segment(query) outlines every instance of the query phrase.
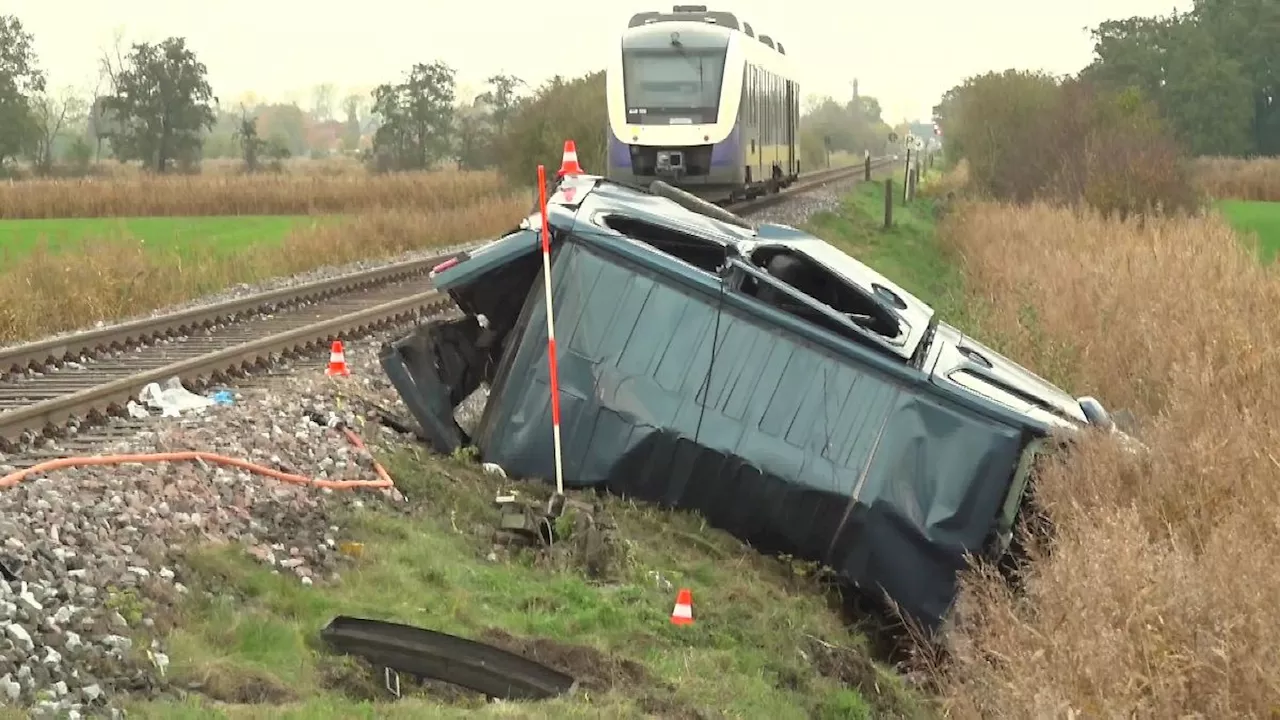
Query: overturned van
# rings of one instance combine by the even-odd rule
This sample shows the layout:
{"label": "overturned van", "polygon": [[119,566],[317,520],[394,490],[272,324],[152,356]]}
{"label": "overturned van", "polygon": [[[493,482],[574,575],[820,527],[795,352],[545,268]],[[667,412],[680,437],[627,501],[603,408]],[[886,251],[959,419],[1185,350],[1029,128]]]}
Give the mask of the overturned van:
{"label": "overturned van", "polygon": [[[934,310],[889,280],[829,244],[788,226],[751,224],[673,190],[648,193],[590,176],[564,180],[548,203],[565,482],[700,511],[711,522],[762,549],[822,561],[860,588],[891,598],[926,627],[936,627],[952,602],[965,554],[1001,555],[1007,551],[1034,457],[1055,427],[1114,426],[1097,401],[1075,398],[934,317]],[[383,350],[383,366],[426,435],[441,453],[474,443],[483,458],[517,477],[554,478],[548,363],[539,215],[503,238],[437,267],[435,281],[464,311],[461,319],[433,320]],[[489,400],[472,438],[454,421],[453,409],[482,383],[490,384]]]}

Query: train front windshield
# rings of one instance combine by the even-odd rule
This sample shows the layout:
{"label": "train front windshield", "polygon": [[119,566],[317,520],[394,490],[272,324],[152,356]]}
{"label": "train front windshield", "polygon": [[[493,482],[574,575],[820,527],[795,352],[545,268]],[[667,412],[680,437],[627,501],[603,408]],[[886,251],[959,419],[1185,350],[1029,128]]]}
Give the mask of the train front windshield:
{"label": "train front windshield", "polygon": [[638,124],[716,123],[717,119],[726,55],[726,48],[691,47],[684,45],[673,45],[663,48],[623,49],[622,54],[625,94],[628,122]]}

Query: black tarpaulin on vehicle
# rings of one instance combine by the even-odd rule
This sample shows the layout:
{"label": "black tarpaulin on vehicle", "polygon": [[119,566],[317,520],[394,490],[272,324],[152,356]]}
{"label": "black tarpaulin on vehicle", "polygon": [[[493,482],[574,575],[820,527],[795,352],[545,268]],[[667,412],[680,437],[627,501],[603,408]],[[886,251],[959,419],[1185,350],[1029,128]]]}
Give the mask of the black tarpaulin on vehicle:
{"label": "black tarpaulin on vehicle", "polygon": [[[992,532],[1030,433],[1017,417],[930,385],[924,374],[790,316],[721,291],[717,279],[659,253],[585,235],[557,245],[553,270],[566,485],[594,487],[702,512],[711,522],[760,547],[826,562],[847,579],[867,589],[880,588],[926,626],[935,626],[951,604],[965,553],[979,553]],[[499,464],[512,476],[553,478],[554,470],[542,278],[526,290],[523,311],[510,333],[475,440],[485,461]],[[477,293],[487,291],[484,277],[470,281]]]}

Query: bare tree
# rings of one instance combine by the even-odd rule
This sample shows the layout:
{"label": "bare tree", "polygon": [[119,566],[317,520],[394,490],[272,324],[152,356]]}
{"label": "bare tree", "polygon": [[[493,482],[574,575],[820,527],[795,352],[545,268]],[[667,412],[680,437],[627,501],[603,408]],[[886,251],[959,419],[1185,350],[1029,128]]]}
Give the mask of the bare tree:
{"label": "bare tree", "polygon": [[118,26],[113,29],[113,38],[110,46],[99,49],[98,74],[89,111],[90,130],[95,140],[95,162],[101,162],[102,143],[115,129],[115,115],[106,106],[104,99],[116,93],[117,81],[125,66],[125,26]]}
{"label": "bare tree", "polygon": [[80,122],[86,113],[87,105],[74,87],[67,87],[57,93],[41,93],[33,98],[32,107],[36,133],[31,159],[40,174],[49,174],[53,169],[55,145],[66,129]]}
{"label": "bare tree", "polygon": [[312,93],[312,113],[316,120],[321,121],[326,121],[332,119],[334,114],[335,90],[334,85],[326,83],[315,86]]}

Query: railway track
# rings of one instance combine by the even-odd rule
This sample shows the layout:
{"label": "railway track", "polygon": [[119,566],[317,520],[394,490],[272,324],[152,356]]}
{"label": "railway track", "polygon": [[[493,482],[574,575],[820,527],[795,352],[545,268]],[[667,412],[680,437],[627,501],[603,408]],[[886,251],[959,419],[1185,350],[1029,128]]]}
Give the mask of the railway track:
{"label": "railway track", "polygon": [[[863,164],[851,166],[826,169],[809,174],[782,192],[763,196],[750,200],[724,205],[726,209],[741,215],[745,215],[762,210],[785,201],[793,195],[814,190],[828,183],[859,175],[866,171]],[[871,168],[873,172],[892,166],[896,162],[892,156],[872,159]]]}
{"label": "railway track", "polygon": [[[0,452],[20,455],[7,461],[21,465],[48,453],[39,450],[49,439],[57,439],[63,450],[91,446],[93,441],[131,434],[147,422],[126,419],[112,427],[98,427],[106,417],[126,417],[125,407],[146,385],[176,376],[192,389],[269,369],[281,358],[315,357],[335,339],[349,340],[449,309],[451,302],[431,288],[429,269],[464,248],[455,248],[438,256],[404,262],[219,303],[13,347],[0,349]],[[727,206],[731,212],[751,214],[831,182],[862,174],[863,166],[827,170],[804,179],[783,192]],[[874,160],[873,169],[884,168],[892,159]],[[95,426],[89,437],[80,431]]]}

